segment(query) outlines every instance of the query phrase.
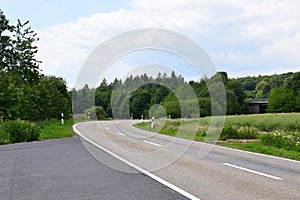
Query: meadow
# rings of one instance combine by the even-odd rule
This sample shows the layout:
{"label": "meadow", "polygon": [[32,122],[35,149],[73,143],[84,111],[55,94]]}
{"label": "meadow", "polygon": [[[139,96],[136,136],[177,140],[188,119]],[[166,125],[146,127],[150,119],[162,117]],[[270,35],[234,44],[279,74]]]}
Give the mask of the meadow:
{"label": "meadow", "polygon": [[[217,127],[209,127],[210,123],[214,118],[208,117],[197,119],[159,119],[155,120],[154,128],[150,128],[150,122],[146,122],[135,125],[142,129],[168,135],[198,141],[203,141],[208,142],[213,141],[220,145],[244,150],[273,155],[299,160],[300,160],[300,113],[279,113],[277,114],[238,115],[230,116],[226,116],[224,124],[217,124]],[[218,129],[217,133],[215,136],[213,131]],[[213,117],[216,119],[219,117]]]}

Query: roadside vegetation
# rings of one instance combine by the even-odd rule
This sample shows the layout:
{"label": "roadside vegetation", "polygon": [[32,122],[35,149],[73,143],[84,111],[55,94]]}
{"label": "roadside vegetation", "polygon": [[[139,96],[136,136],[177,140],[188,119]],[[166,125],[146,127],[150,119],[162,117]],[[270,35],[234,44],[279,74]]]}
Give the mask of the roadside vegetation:
{"label": "roadside vegetation", "polygon": [[[289,113],[287,114],[272,114],[250,115],[228,116],[226,118],[225,123],[217,143],[219,145],[250,151],[300,160],[300,113]],[[168,135],[173,136],[180,137],[197,141],[209,141],[208,128],[210,120],[210,117],[206,117],[199,120],[191,119],[165,119],[155,120],[154,128],[151,129],[150,122],[147,122],[136,124],[136,127],[146,130]],[[179,126],[181,131],[179,132]]]}
{"label": "roadside vegetation", "polygon": [[70,137],[75,136],[72,130],[73,120],[66,120],[63,126],[60,120],[55,120],[45,121],[37,123],[31,123],[26,121],[16,120],[14,121],[9,121],[0,123],[0,145],[7,144],[22,142],[27,142],[39,140]]}
{"label": "roadside vegetation", "polygon": [[[66,120],[71,117],[72,110],[71,101],[71,94],[67,88],[66,83],[63,78],[52,76],[46,76],[40,69],[41,62],[35,58],[38,51],[37,45],[38,38],[36,33],[30,28],[29,21],[23,22],[18,19],[16,24],[11,24],[2,11],[0,9],[0,103],[0,144],[7,144],[11,143],[32,141],[41,139],[62,137],[71,136],[72,134],[70,127],[71,121]],[[58,124],[63,112],[66,123],[64,126]]]}
{"label": "roadside vegetation", "polygon": [[73,133],[72,127],[74,123],[73,120],[69,119],[64,121],[64,125],[62,125],[60,120],[52,120],[44,122],[41,122],[38,124],[40,128],[40,133],[39,140],[50,139],[59,138],[63,138],[70,137],[74,136],[74,131]]}

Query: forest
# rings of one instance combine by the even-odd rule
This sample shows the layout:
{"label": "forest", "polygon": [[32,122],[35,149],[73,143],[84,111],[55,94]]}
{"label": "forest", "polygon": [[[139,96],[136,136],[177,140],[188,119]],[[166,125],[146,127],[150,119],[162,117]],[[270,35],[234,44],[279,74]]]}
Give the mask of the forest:
{"label": "forest", "polygon": [[[269,76],[259,76],[236,78],[229,78],[226,72],[219,72],[211,77],[204,77],[200,80],[186,81],[182,76],[175,73],[165,74],[158,73],[156,77],[149,77],[146,73],[135,77],[131,76],[124,80],[116,79],[110,83],[104,79],[97,88],[91,88],[87,85],[80,89],[68,91],[66,83],[63,78],[44,75],[40,69],[41,61],[35,59],[38,50],[35,45],[38,40],[37,34],[31,28],[28,21],[24,22],[18,20],[16,24],[11,24],[2,11],[0,11],[0,47],[1,51],[0,58],[0,115],[1,121],[23,120],[34,122],[60,118],[63,112],[65,118],[71,117],[71,114],[90,115],[99,119],[116,118],[148,118],[152,115],[159,117],[169,117],[173,118],[188,117],[199,117],[211,116],[212,108],[219,113],[224,113],[226,108],[226,115],[247,114],[248,110],[246,102],[253,99],[268,98],[268,112],[300,112],[300,72],[294,73],[277,74]],[[211,93],[220,93],[221,83],[217,81],[220,77],[224,85],[226,96],[217,96],[211,99]],[[210,88],[206,87],[209,83]]]}
{"label": "forest", "polygon": [[[273,113],[284,112],[300,112],[300,72],[294,73],[277,74],[268,76],[253,76],[238,78],[228,78],[227,72],[219,72],[215,75],[209,78],[205,77],[198,81],[185,81],[183,77],[172,72],[170,76],[158,72],[157,78],[149,77],[145,74],[134,77],[130,76],[124,81],[116,79],[109,84],[105,78],[97,88],[90,88],[86,84],[84,88],[77,90],[73,89],[73,114],[91,113],[99,119],[112,118],[141,118],[141,116],[148,118],[154,115],[157,117],[169,117],[173,118],[188,117],[198,117],[200,110],[200,117],[210,116],[212,107],[222,109],[217,99],[210,98],[210,92],[218,91],[219,88],[218,83],[214,83],[214,80],[217,75],[221,77],[223,81],[226,93],[226,115],[248,114],[248,108],[245,102],[256,99],[268,99],[268,105],[267,112]],[[189,86],[193,89],[195,96],[187,94]],[[209,92],[207,84],[211,83],[211,88]],[[149,113],[154,110],[155,112]]]}

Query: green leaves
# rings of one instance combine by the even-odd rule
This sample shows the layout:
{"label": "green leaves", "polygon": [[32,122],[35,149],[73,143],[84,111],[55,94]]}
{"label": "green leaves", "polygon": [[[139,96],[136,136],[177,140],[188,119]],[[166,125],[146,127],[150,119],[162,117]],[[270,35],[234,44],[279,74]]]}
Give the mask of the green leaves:
{"label": "green leaves", "polygon": [[31,121],[37,121],[46,120],[54,118],[60,118],[60,114],[64,113],[65,117],[69,117],[71,110],[71,96],[67,90],[66,83],[60,78],[43,76],[40,72],[39,65],[40,61],[36,60],[35,56],[37,52],[37,48],[35,44],[38,40],[37,35],[31,28],[29,25],[29,21],[22,23],[19,19],[15,26],[10,24],[1,10],[0,11],[0,88],[0,116],[3,121],[20,119]]}
{"label": "green leaves", "polygon": [[268,101],[268,111],[271,112],[299,112],[300,110],[300,74],[299,72],[294,74],[290,78],[286,80],[283,86],[272,89],[269,96]]}

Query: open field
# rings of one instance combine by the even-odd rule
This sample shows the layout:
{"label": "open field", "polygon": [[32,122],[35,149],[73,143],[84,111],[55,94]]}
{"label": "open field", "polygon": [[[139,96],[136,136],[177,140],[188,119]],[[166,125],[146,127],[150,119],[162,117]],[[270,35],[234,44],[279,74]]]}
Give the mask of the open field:
{"label": "open field", "polygon": [[206,141],[218,139],[218,145],[230,147],[244,150],[290,158],[300,160],[300,113],[293,113],[283,114],[278,114],[243,115],[226,116],[225,123],[221,132],[220,136],[211,137],[210,132],[208,130],[211,118],[209,117],[198,119],[160,119],[155,121],[154,128],[150,128],[150,121],[135,125],[138,127],[146,130],[168,135],[198,141]]}

